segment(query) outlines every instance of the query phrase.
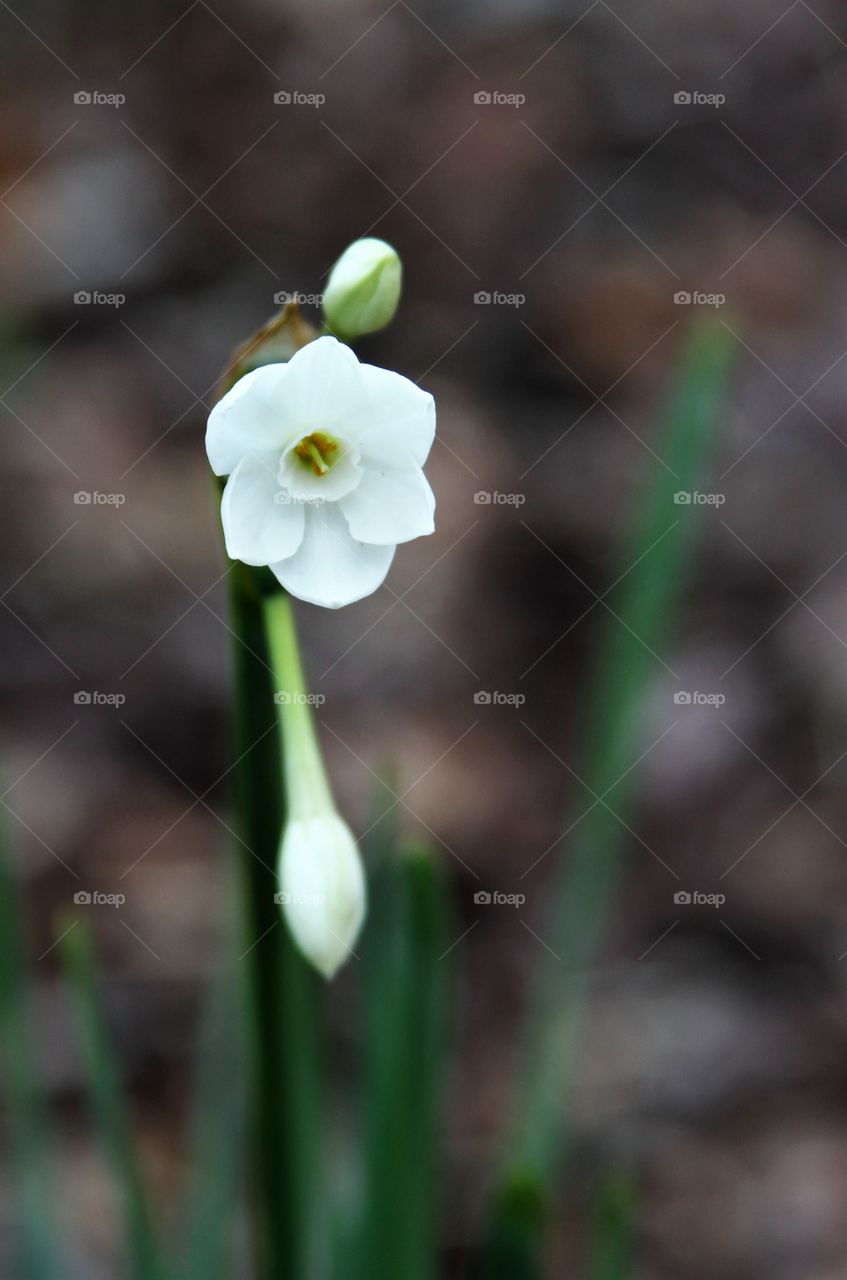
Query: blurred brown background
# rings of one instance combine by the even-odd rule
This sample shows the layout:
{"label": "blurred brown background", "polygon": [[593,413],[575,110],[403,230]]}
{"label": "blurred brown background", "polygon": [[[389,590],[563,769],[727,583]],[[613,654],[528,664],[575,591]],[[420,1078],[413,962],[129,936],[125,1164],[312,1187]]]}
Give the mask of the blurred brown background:
{"label": "blurred brown background", "polygon": [[[656,411],[690,317],[706,294],[739,343],[733,396],[701,489],[724,500],[704,507],[681,623],[654,665],[625,889],[602,971],[578,1093],[578,1170],[625,1161],[640,1176],[640,1280],[839,1280],[847,1264],[847,804],[847,461],[845,283],[847,256],[847,21],[836,0],[701,0],[354,3],[206,0],[141,7],[42,0],[0,7],[4,72],[0,89],[0,417],[3,427],[2,662],[7,825],[27,888],[43,1055],[65,1175],[62,1207],[78,1275],[115,1275],[112,1191],[88,1126],[54,947],[60,912],[84,911],[96,930],[110,1012],[152,1176],[164,1203],[180,1180],[182,1126],[198,1010],[234,917],[227,887],[229,644],[224,573],[202,439],[212,386],[231,348],[272,313],[280,290],[319,295],[327,269],[349,241],[366,232],[390,239],[406,263],[405,299],[394,327],[360,345],[360,355],[416,378],[438,398],[439,436],[428,470],[439,501],[437,535],[400,549],[385,588],[337,614],[299,608],[315,690],[325,694],[323,739],[345,813],[362,831],[383,762],[395,764],[403,829],[432,837],[455,878],[460,1005],[456,1017],[446,1240],[457,1257],[476,1229],[486,1166],[508,1104],[512,1052],[528,976],[543,943],[545,889],[568,840],[541,857],[592,801],[562,761],[579,771],[582,694],[607,610],[597,599],[629,565],[619,535],[657,460]],[[551,1275],[573,1275],[586,1213],[580,1177],[562,1210]],[[522,908],[475,904],[479,889],[527,895]],[[73,905],[75,892],[124,893],[122,907]],[[343,984],[336,997],[339,1038],[356,1035]],[[679,691],[720,694],[721,706],[675,703]],[[673,900],[693,891],[726,896],[720,907]]]}

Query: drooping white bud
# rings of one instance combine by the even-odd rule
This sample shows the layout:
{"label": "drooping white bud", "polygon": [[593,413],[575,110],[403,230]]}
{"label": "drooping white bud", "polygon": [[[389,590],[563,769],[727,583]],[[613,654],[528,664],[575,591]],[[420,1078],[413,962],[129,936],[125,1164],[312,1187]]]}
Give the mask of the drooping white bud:
{"label": "drooping white bud", "polygon": [[402,267],[398,254],[388,243],[378,238],[367,237],[351,243],[332,268],[324,297],[323,309],[327,324],[334,334],[346,341],[374,332],[386,326],[395,314],[401,293]]}
{"label": "drooping white bud", "polygon": [[300,950],[328,980],[332,978],[353,949],[365,915],[365,882],[356,842],[346,823],[333,811],[322,815],[291,819],[286,826],[281,848],[279,872],[280,896],[287,924]]}
{"label": "drooping white bud", "polygon": [[281,905],[289,931],[302,954],[329,980],[353,951],[366,911],[366,885],[358,848],[351,830],[337,813],[312,719],[312,708],[316,699],[306,691],[290,600],[284,596],[271,596],[266,600],[265,611],[270,652],[276,677],[282,686],[275,695],[282,732],[287,817],[279,852],[277,900]]}

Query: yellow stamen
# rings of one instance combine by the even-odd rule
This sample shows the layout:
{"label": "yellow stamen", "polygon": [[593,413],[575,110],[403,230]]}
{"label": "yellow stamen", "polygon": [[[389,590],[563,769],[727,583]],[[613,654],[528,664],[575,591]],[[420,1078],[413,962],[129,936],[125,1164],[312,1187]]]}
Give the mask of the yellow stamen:
{"label": "yellow stamen", "polygon": [[333,461],[329,456],[337,450],[337,443],[330,437],[323,432],[317,431],[305,437],[295,446],[293,451],[316,476],[320,477],[326,474]]}

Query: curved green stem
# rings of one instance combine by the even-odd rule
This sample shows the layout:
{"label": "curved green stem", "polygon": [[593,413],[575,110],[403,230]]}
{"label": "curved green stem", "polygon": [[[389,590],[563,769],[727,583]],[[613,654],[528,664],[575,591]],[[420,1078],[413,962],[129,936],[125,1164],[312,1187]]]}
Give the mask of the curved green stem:
{"label": "curved green stem", "polygon": [[264,611],[270,661],[277,685],[274,695],[282,734],[283,748],[283,774],[289,817],[303,818],[334,811],[335,807],[327,777],[315,728],[310,695],[307,689],[301,662],[292,607],[288,595],[278,593],[266,597]]}
{"label": "curved green stem", "polygon": [[237,802],[244,908],[244,979],[246,988],[252,1183],[258,1280],[306,1280],[316,1274],[320,1113],[316,1011],[318,1000],[317,981],[289,938],[275,900],[277,855],[284,819],[280,745],[276,731],[273,677],[263,611],[263,590],[267,576],[239,564],[232,572],[231,614],[234,643]]}

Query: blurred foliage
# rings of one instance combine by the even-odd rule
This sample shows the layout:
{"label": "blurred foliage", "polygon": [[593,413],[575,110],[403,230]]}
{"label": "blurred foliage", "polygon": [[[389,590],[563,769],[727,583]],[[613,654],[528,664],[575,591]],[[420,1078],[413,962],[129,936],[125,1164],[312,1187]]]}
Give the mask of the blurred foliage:
{"label": "blurred foliage", "polygon": [[[587,999],[586,982],[602,941],[620,870],[620,834],[632,790],[622,785],[629,768],[649,668],[644,655],[660,643],[670,623],[695,513],[672,503],[677,488],[694,488],[713,440],[730,362],[725,330],[701,325],[691,331],[665,415],[664,464],[653,469],[626,553],[636,555],[616,609],[620,622],[601,649],[588,724],[590,790],[600,799],[584,822],[562,874],[551,935],[562,956],[540,970],[537,1007],[530,1031],[528,1071],[517,1099],[517,1138],[511,1140],[481,1265],[486,1280],[534,1280],[540,1276],[546,1206],[566,1141],[568,1088]],[[239,565],[233,576],[237,784],[247,919],[242,1019],[247,1068],[248,1124],[258,1177],[249,1194],[260,1275],[306,1280],[327,1274],[326,1234],[332,1218],[323,1163],[326,1128],[321,1102],[318,986],[280,925],[273,874],[281,825],[281,764],[263,611],[264,576]],[[441,1110],[445,1068],[450,926],[442,869],[424,848],[398,848],[383,808],[369,840],[371,906],[362,946],[363,1030],[359,1200],[353,1222],[340,1233],[332,1274],[352,1280],[383,1274],[409,1280],[434,1280],[438,1273]],[[133,1280],[223,1278],[242,1173],[235,1155],[243,1131],[235,991],[224,985],[212,1001],[200,1071],[187,1237],[180,1241],[178,1269],[170,1273],[153,1226],[128,1113],[96,991],[93,954],[86,927],[75,921],[61,937],[94,1108],[123,1206],[126,1247]],[[44,1183],[42,1110],[30,1038],[15,890],[6,863],[0,859],[0,1004],[10,1118],[21,1202],[21,1235],[25,1280],[53,1280],[55,1263]],[[633,1194],[631,1185],[613,1170],[599,1192],[587,1280],[622,1280],[628,1273]]]}

